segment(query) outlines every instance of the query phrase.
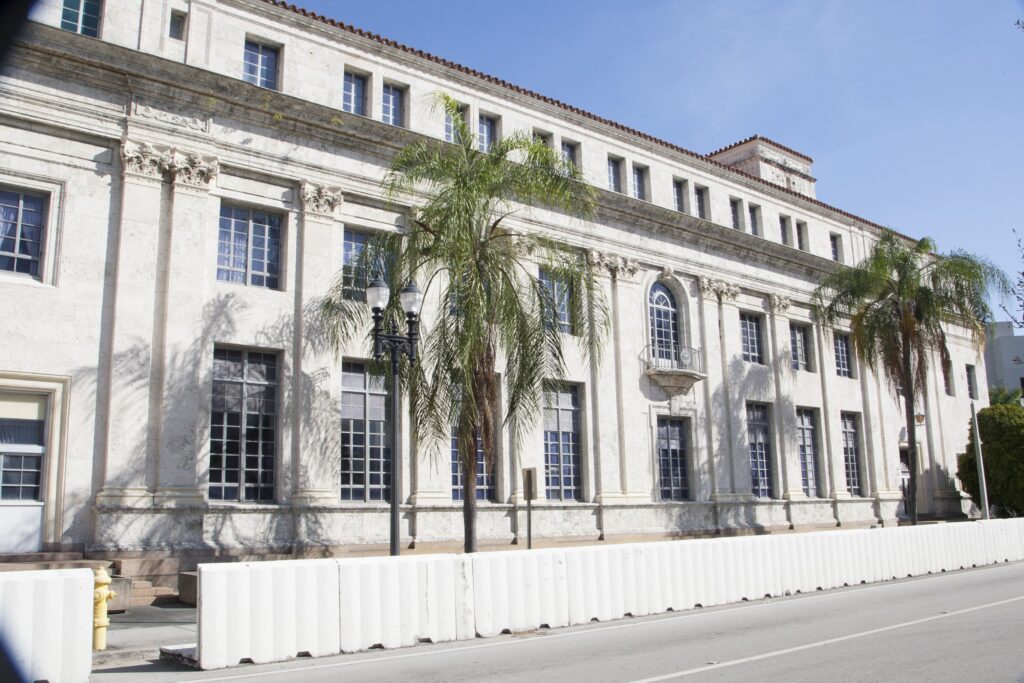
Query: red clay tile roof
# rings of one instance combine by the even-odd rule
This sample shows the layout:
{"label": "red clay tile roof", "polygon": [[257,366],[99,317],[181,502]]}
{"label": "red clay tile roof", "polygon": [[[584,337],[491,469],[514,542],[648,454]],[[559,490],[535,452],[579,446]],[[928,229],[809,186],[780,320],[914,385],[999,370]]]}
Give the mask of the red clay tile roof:
{"label": "red clay tile roof", "polygon": [[[451,61],[402,44],[395,41],[280,0],[262,0],[266,3],[295,13],[430,61],[558,107],[666,148],[704,161],[727,171],[765,185],[854,220],[881,230],[891,229],[815,199],[715,161],[710,155],[703,155],[571,105]],[[764,140],[807,159],[804,155],[762,138]],[[897,233],[906,238],[915,241],[917,239]]]}
{"label": "red clay tile roof", "polygon": [[708,154],[709,157],[714,157],[726,151],[755,140],[767,143],[781,150],[805,160],[809,163],[813,163],[813,159],[808,156],[761,135],[756,134],[747,138],[723,147]]}

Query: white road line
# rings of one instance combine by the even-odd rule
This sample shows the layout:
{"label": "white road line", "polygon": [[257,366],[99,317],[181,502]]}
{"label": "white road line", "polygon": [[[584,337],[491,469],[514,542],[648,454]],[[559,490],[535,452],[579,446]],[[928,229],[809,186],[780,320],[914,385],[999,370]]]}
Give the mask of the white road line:
{"label": "white road line", "polygon": [[[762,599],[750,602],[733,603],[705,611],[688,610],[649,615],[640,620],[561,632],[547,632],[541,637],[501,640],[454,647],[419,649],[407,653],[383,656],[366,656],[356,659],[284,669],[245,673],[214,678],[188,679],[207,681],[226,681],[284,675],[288,673],[345,667],[402,660],[418,657],[429,657],[453,653],[508,646],[578,636],[607,631],[663,624],[675,624],[681,619],[693,619],[726,613],[738,609],[768,608],[775,606],[800,604],[809,599],[819,600],[831,597],[846,596],[862,591],[907,586],[908,582],[902,578],[898,580],[859,585],[847,590],[834,589],[827,591],[790,596],[797,599]],[[1021,563],[1016,562],[914,577],[913,582],[961,576],[973,571],[1013,567],[1021,568]],[[295,664],[298,660],[269,663],[262,666]],[[687,675],[685,671],[668,675],[672,677]],[[1010,601],[1024,599],[1023,595]],[[648,679],[654,681],[663,679]]]}
{"label": "white road line", "polygon": [[723,668],[775,657],[889,631],[956,616],[1024,600],[1024,595],[1012,598],[901,623],[805,644],[798,646],[734,660],[727,661],[663,675],[633,681],[629,683],[653,683],[675,679]]}

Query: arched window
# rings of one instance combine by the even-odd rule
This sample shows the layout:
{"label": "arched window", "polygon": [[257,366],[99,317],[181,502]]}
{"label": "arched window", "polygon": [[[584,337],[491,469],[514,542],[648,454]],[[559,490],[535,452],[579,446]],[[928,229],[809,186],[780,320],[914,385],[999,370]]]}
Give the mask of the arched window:
{"label": "arched window", "polygon": [[678,311],[675,299],[670,290],[664,284],[656,283],[650,288],[649,304],[651,355],[652,360],[669,364],[674,362],[679,358],[680,346],[680,338],[678,320]]}

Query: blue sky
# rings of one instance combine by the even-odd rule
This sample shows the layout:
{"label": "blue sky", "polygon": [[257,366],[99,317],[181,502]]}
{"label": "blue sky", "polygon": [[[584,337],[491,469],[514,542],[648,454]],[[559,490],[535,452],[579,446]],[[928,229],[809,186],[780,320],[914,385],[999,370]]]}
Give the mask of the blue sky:
{"label": "blue sky", "polygon": [[1024,32],[1013,25],[1024,16],[1024,0],[987,0],[980,2],[862,0],[684,1],[658,0],[628,3],[610,0],[482,2],[392,0],[374,3],[298,0],[301,6],[480,70],[700,152],[708,152],[757,132],[813,157],[819,199],[912,236],[932,236],[943,250],[962,248],[989,258],[1012,274],[1023,269],[1011,228],[1024,234],[1021,212],[1024,153]]}

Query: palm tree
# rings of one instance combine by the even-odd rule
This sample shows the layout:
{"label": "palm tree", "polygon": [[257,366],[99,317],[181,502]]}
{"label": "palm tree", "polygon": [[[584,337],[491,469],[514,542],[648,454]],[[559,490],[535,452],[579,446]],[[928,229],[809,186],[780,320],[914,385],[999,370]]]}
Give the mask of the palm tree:
{"label": "palm tree", "polygon": [[[393,287],[415,276],[426,283],[423,295],[438,302],[437,317],[424,323],[420,362],[403,369],[409,387],[414,439],[419,444],[440,445],[455,436],[463,485],[463,515],[466,553],[476,551],[477,450],[481,449],[486,469],[493,471],[500,420],[515,442],[538,421],[544,403],[545,383],[565,376],[563,330],[572,330],[585,358],[596,363],[608,324],[606,306],[594,272],[582,249],[572,248],[543,236],[507,228],[508,218],[522,206],[539,205],[581,218],[592,213],[594,190],[579,181],[578,170],[541,142],[524,133],[512,133],[482,152],[456,101],[442,94],[437,100],[447,117],[453,142],[418,141],[399,151],[383,181],[388,199],[422,196],[423,203],[413,209],[405,233],[380,237],[366,246],[360,268],[379,274],[383,270]],[[351,335],[365,317],[345,298],[344,283],[338,282],[320,309],[340,340]],[[504,417],[499,406],[504,394]],[[538,267],[547,274],[541,281]],[[399,310],[387,312],[397,319]]]}
{"label": "palm tree", "polygon": [[935,253],[934,241],[926,238],[913,242],[891,231],[884,231],[868,256],[855,267],[838,269],[824,279],[814,293],[815,308],[822,323],[834,327],[840,320],[849,320],[851,339],[858,357],[867,365],[879,366],[895,393],[901,393],[904,400],[910,474],[908,507],[912,523],[917,524],[917,467],[918,455],[915,424],[915,398],[924,395],[929,354],[936,351],[944,358],[949,358],[944,327],[951,324],[965,330],[979,349],[985,341],[985,325],[992,315],[985,298],[990,285],[1005,293],[1008,287],[1007,277],[987,260],[961,251],[941,255]]}

